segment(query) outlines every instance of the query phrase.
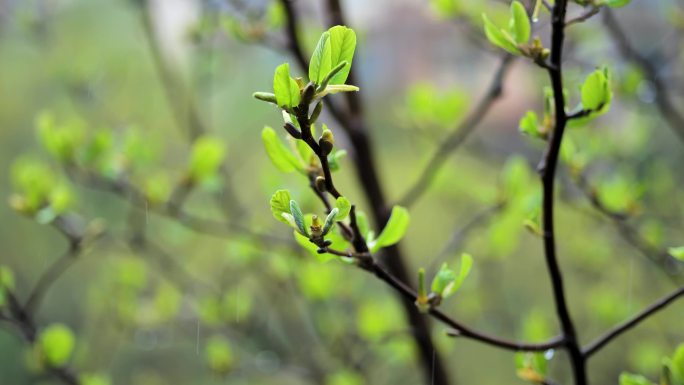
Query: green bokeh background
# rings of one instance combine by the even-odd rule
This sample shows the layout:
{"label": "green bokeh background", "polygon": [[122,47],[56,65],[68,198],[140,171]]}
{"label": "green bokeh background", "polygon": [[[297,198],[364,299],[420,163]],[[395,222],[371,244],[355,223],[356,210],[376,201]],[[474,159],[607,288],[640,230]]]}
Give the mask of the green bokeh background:
{"label": "green bokeh background", "polygon": [[[36,317],[39,327],[60,322],[73,329],[78,343],[70,365],[79,373],[100,373],[116,384],[417,384],[423,381],[410,333],[393,292],[373,277],[336,261],[325,263],[286,245],[255,241],[238,231],[221,237],[199,234],[151,211],[140,210],[133,219],[165,254],[129,248],[131,205],[119,195],[71,183],[76,199],[70,209],[88,221],[103,220],[107,230],[50,289]],[[184,119],[177,120],[156,70],[137,4],[122,0],[0,1],[0,196],[7,200],[13,193],[9,169],[18,157],[46,160],[61,175],[58,164],[38,142],[35,118],[48,110],[61,122],[81,121],[88,132],[111,130],[116,142],[135,132],[144,151],[132,164],[131,182],[141,186],[160,173],[174,182],[182,177],[190,154]],[[411,272],[423,266],[431,277],[443,261],[455,266],[462,251],[474,255],[474,270],[460,291],[442,305],[445,312],[481,330],[514,339],[549,338],[558,329],[540,239],[522,227],[541,188],[533,171],[544,143],[518,134],[518,121],[527,110],[541,111],[546,74],[526,60],[517,60],[506,81],[504,95],[469,140],[452,155],[426,194],[410,209],[412,221],[403,244]],[[390,200],[401,199],[435,149],[484,93],[500,56],[461,20],[471,18],[478,27],[481,9],[497,18],[508,6],[497,0],[463,5],[467,16],[444,15],[424,1],[376,1],[343,1],[350,24],[360,37],[354,62],[384,188]],[[322,210],[301,175],[279,173],[267,159],[259,137],[263,125],[280,126],[280,113],[250,96],[256,90],[271,90],[272,70],[282,61],[296,62],[278,47],[284,43],[283,27],[262,15],[270,5],[263,1],[245,2],[252,24],[229,1],[172,1],[152,8],[165,56],[191,94],[175,93],[195,105],[211,134],[226,143],[228,181],[194,189],[185,208],[203,217],[225,220],[213,196],[235,194],[239,205],[228,220],[289,240],[290,231],[272,219],[267,200],[275,190],[287,187],[309,213]],[[631,209],[630,224],[659,251],[683,244],[682,143],[657,113],[651,84],[618,55],[598,16],[569,30],[565,79],[573,101],[584,76],[601,64],[613,70],[614,101],[610,111],[587,126],[570,130],[568,136],[588,161],[588,178],[604,201],[618,210]],[[682,283],[682,264],[672,263],[667,273],[623,240],[612,222],[594,210],[574,183],[566,163],[559,174],[557,226],[558,248],[571,310],[585,343]],[[684,341],[684,304],[675,304],[597,354],[588,365],[593,384],[615,383],[622,370],[657,378],[660,361]],[[682,107],[684,8],[676,1],[634,0],[628,7],[613,11],[635,45],[659,63],[677,106]],[[0,263],[14,271],[18,296],[24,299],[39,276],[68,246],[53,227],[38,224],[4,204],[0,206]],[[461,384],[519,384],[512,354],[466,340],[448,338],[442,325],[432,324],[434,338],[454,380]],[[57,383],[33,369],[29,348],[9,324],[0,331],[0,383],[13,385]],[[324,28],[322,1],[299,1],[308,53]],[[367,204],[353,172],[351,148],[334,180],[347,197],[367,211]],[[445,256],[441,252],[453,234],[503,196],[510,200],[505,209],[474,228]],[[227,373],[219,374],[209,368],[206,350],[219,337],[229,345],[234,359]],[[550,363],[550,376],[569,384],[567,359],[555,351]],[[237,38],[232,27],[237,20],[253,35],[263,29],[269,38],[262,43]],[[322,118],[335,133],[337,146],[348,148],[348,140],[326,112]],[[548,14],[543,14],[536,33],[548,40]],[[524,175],[509,173],[514,164]],[[517,177],[517,188],[505,180]]]}

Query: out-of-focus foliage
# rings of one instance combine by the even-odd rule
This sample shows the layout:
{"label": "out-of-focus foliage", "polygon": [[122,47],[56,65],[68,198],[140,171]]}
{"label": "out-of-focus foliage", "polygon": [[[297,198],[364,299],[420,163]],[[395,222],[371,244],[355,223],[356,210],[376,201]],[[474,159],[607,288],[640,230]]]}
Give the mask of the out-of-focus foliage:
{"label": "out-of-focus foliage", "polygon": [[[541,248],[541,187],[535,171],[555,116],[547,79],[533,61],[546,56],[549,13],[529,2],[438,0],[428,2],[341,2],[357,33],[345,27],[322,31],[318,2],[300,1],[305,55],[314,65],[305,69],[283,53],[286,17],[280,1],[170,1],[140,9],[141,1],[41,1],[0,2],[0,99],[2,195],[10,204],[0,207],[0,312],[7,312],[10,291],[24,303],[45,271],[71,246],[54,231],[61,226],[87,241],[61,277],[51,286],[36,313],[37,339],[29,345],[13,325],[0,329],[0,384],[56,383],[48,370],[66,365],[76,371],[83,385],[232,384],[314,384],[341,385],[421,383],[418,355],[399,303],[388,288],[341,257],[320,254],[308,237],[317,226],[336,250],[347,248],[338,222],[347,223],[354,202],[360,230],[375,252],[401,241],[412,272],[423,266],[424,295],[451,296],[439,309],[480,330],[528,341],[544,341],[558,333]],[[630,316],[681,281],[684,205],[681,144],[658,112],[656,89],[642,68],[621,58],[598,15],[569,29],[565,67],[568,114],[592,110],[569,129],[562,149],[557,196],[558,251],[572,310],[583,343]],[[345,198],[329,201],[337,214],[327,215],[306,180],[319,161],[308,147],[288,136],[299,128],[290,111],[281,117],[278,106],[292,110],[308,80],[315,81],[317,98],[344,99],[338,92],[359,90],[388,201],[397,202],[418,176],[434,150],[468,116],[490,82],[500,53],[522,55],[505,79],[503,95],[482,123],[446,164],[424,196],[412,207],[395,206],[385,227],[367,218],[371,208],[357,182],[352,143],[324,106],[311,134],[335,145],[327,158]],[[596,355],[589,368],[593,383],[684,383],[682,304],[675,304]],[[566,384],[570,373],[557,351],[513,355],[445,336],[443,327],[435,326],[433,337],[457,382],[521,384],[549,377]],[[653,54],[676,107],[682,106],[684,10],[678,1],[636,1],[613,12],[641,53]],[[615,215],[652,249],[672,257],[665,265],[651,262],[592,201]],[[144,24],[148,10],[159,46],[156,57]],[[189,128],[197,117],[205,131],[193,137]],[[597,6],[619,7],[628,1],[594,1]],[[588,10],[573,1],[570,17]],[[167,75],[156,65],[159,58],[170,65]],[[356,84],[346,85],[353,64]],[[95,229],[105,235],[90,242]]]}

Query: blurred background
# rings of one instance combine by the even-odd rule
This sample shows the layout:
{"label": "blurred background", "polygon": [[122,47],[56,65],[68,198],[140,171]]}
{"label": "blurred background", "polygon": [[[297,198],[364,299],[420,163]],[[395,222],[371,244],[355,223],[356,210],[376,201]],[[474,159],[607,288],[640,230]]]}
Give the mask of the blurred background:
{"label": "blurred background", "polygon": [[[288,51],[287,18],[280,1],[218,0],[0,0],[0,196],[10,204],[0,204],[0,264],[13,273],[16,297],[27,301],[47,271],[60,271],[35,301],[34,318],[38,329],[61,323],[71,329],[76,343],[67,364],[87,384],[316,384],[337,385],[425,383],[420,360],[400,303],[390,288],[370,275],[336,261],[322,263],[292,242],[290,231],[271,218],[268,201],[273,191],[287,187],[309,213],[323,210],[302,175],[280,173],[268,160],[259,137],[264,125],[281,126],[279,111],[250,97],[254,91],[271,91],[273,68],[287,60],[295,76],[307,76]],[[684,245],[683,137],[684,93],[684,5],[678,0],[634,0],[629,6],[601,13],[568,29],[565,77],[571,106],[579,101],[579,85],[593,69],[605,65],[611,69],[614,101],[609,112],[586,125],[570,129],[559,174],[558,250],[571,309],[584,344],[683,283],[683,264],[666,255],[668,247]],[[463,251],[474,255],[473,271],[461,290],[442,305],[443,310],[466,324],[509,339],[544,340],[557,334],[558,328],[540,239],[534,232],[539,212],[540,186],[534,170],[546,143],[520,134],[517,124],[529,109],[542,115],[547,74],[527,60],[515,59],[503,74],[503,92],[477,126],[447,151],[433,181],[407,204],[412,221],[402,245],[411,277],[423,266],[431,277],[443,262],[456,266]],[[436,150],[456,134],[484,96],[502,62],[503,52],[490,47],[481,29],[481,12],[503,25],[508,15],[508,1],[342,0],[347,25],[355,29],[359,40],[353,65],[382,186],[390,202],[400,202],[420,178]],[[593,384],[614,384],[622,371],[638,372],[655,380],[662,360],[684,341],[684,304],[679,303],[652,318],[596,355],[588,366]],[[471,341],[447,337],[443,326],[432,322],[433,340],[454,384],[520,384],[513,354]],[[2,322],[0,330],[0,383],[13,385],[61,383],[42,366],[40,356],[11,323]],[[337,186],[364,211],[371,210],[352,166],[356,153],[335,120],[325,110],[321,119],[333,130],[338,147],[349,151],[335,177]],[[328,24],[325,1],[293,1],[306,58]],[[188,187],[188,170],[198,149],[196,133],[217,153],[226,152],[220,172]],[[567,384],[571,376],[563,353],[548,351],[549,376]],[[533,32],[549,42],[549,14],[543,10]],[[49,202],[49,210],[30,210],[31,199]],[[581,15],[584,9],[572,3],[570,16]],[[74,253],[69,238],[84,241]],[[182,200],[182,209],[166,204]]]}

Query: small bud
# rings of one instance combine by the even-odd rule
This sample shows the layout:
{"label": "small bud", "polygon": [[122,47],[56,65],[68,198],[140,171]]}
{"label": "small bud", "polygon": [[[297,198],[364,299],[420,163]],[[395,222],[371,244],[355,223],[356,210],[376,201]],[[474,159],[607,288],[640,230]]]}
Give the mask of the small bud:
{"label": "small bud", "polygon": [[322,225],[317,215],[313,215],[312,218],[312,223],[310,227],[311,233],[311,237],[315,239],[316,238],[320,238],[323,234]]}
{"label": "small bud", "polygon": [[314,109],[309,119],[310,124],[311,124],[315,123],[319,116],[322,110],[323,105],[322,101],[319,101],[314,108]]}
{"label": "small bud", "polygon": [[262,92],[255,92],[253,95],[254,98],[267,102],[275,104],[277,104],[276,98],[274,94],[270,93]]}
{"label": "small bud", "polygon": [[426,289],[425,278],[425,272],[423,268],[420,268],[418,272],[418,294],[416,299],[415,304],[421,313],[426,313],[430,310],[430,305]]}
{"label": "small bud", "polygon": [[323,155],[327,156],[332,150],[334,146],[334,138],[332,132],[329,130],[324,130],[322,135],[319,139],[318,143],[321,148]]}
{"label": "small bud", "polygon": [[287,121],[284,125],[284,129],[293,137],[296,139],[301,139],[302,137],[301,133],[292,123],[288,122]]}
{"label": "small bud", "polygon": [[316,188],[319,192],[324,192],[326,191],[326,187],[325,178],[321,176],[317,176],[314,183]]}
{"label": "small bud", "polygon": [[305,105],[308,105],[313,99],[315,95],[315,84],[311,83],[308,83],[306,87],[304,89],[302,93],[301,103]]}

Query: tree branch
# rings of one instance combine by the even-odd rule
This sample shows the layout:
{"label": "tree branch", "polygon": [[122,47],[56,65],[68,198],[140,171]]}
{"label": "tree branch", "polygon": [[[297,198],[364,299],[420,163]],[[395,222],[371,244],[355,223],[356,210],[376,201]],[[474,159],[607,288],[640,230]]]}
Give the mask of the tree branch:
{"label": "tree branch", "polygon": [[625,33],[610,10],[606,9],[603,13],[604,26],[612,37],[620,53],[625,59],[633,62],[642,70],[646,78],[652,83],[655,94],[655,102],[660,112],[665,120],[680,140],[684,141],[684,115],[678,111],[673,102],[669,90],[669,85],[664,82],[655,63],[639,52],[635,48],[628,39]]}
{"label": "tree branch", "polygon": [[567,7],[567,0],[557,0],[552,9],[552,33],[551,42],[550,65],[547,69],[552,86],[555,109],[555,124],[544,156],[538,168],[543,186],[542,219],[544,251],[547,267],[552,286],[557,315],[561,325],[564,344],[569,353],[575,385],[587,385],[586,363],[581,351],[575,328],[567,304],[563,284],[563,276],[557,259],[554,224],[554,201],[555,177],[561,145],[568,118],[565,111],[565,107],[562,66],[562,57],[565,34],[565,19]]}
{"label": "tree branch", "polygon": [[684,287],[680,287],[679,289],[657,301],[630,319],[610,330],[589,344],[581,351],[586,359],[601,349],[614,339],[633,328],[659,311],[663,309],[680,297],[684,295]]}
{"label": "tree branch", "polygon": [[425,192],[429,187],[432,181],[453,151],[459,147],[478,126],[487,114],[493,105],[502,95],[504,79],[513,61],[514,57],[507,53],[502,59],[486,93],[466,118],[455,127],[432,156],[425,167],[420,171],[418,180],[413,184],[399,201],[402,206],[409,207],[413,205]]}

